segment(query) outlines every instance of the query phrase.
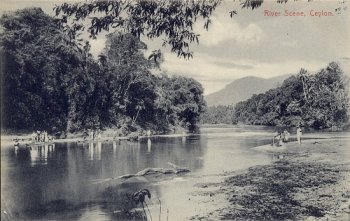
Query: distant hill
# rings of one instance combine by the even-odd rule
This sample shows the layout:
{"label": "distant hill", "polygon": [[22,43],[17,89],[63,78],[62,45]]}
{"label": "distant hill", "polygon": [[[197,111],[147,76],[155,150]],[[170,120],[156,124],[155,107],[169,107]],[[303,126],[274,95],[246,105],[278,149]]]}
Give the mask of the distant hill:
{"label": "distant hill", "polygon": [[285,75],[266,79],[258,77],[250,76],[238,79],[227,85],[224,89],[205,96],[206,101],[208,106],[225,105],[236,104],[237,102],[245,100],[249,98],[254,94],[257,94],[265,92],[270,89],[274,88],[283,83],[283,81],[293,74],[289,74]]}

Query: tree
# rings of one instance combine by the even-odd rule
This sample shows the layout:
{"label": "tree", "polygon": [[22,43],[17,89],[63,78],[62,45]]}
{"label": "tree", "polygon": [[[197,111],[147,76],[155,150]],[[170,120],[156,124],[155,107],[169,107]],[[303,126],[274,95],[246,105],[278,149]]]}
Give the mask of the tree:
{"label": "tree", "polygon": [[68,96],[67,91],[70,78],[70,72],[74,71],[79,68],[79,52],[77,47],[73,47],[69,43],[65,34],[56,23],[54,19],[45,14],[40,8],[30,8],[10,13],[5,14],[0,18],[0,23],[3,29],[0,39],[1,44],[2,66],[1,75],[4,83],[2,102],[3,107],[2,116],[2,123],[5,128],[22,129],[34,129],[60,131],[66,128],[66,118],[68,114]]}
{"label": "tree", "polygon": [[103,30],[109,31],[110,28],[115,28],[126,33],[130,33],[139,38],[142,34],[152,39],[165,35],[164,45],[170,45],[173,52],[180,56],[187,58],[191,57],[192,53],[189,49],[189,43],[196,41],[198,42],[198,34],[193,33],[193,25],[195,21],[201,17],[205,20],[205,26],[207,29],[210,22],[209,17],[222,0],[213,0],[205,1],[200,1],[94,1],[86,3],[77,3],[71,4],[65,3],[55,8],[56,15],[62,15],[61,20],[64,26],[70,18],[74,18],[75,22],[73,25],[78,31],[84,28],[78,25],[81,21],[94,14],[91,20],[91,23],[88,28],[91,37],[95,37]]}
{"label": "tree", "polygon": [[175,107],[176,113],[183,125],[181,126],[190,127],[194,127],[198,121],[199,123],[201,113],[203,113],[206,105],[204,101],[203,94],[203,89],[201,85],[195,80],[191,78],[183,77],[182,76],[176,77],[171,78],[172,82],[170,90],[173,90],[174,92],[172,99],[172,103]]}
{"label": "tree", "polygon": [[305,69],[301,69],[297,76],[300,81],[302,82],[304,98],[307,103],[308,103],[312,102],[310,101],[313,97],[314,93],[314,80],[313,76],[310,75]]}
{"label": "tree", "polygon": [[115,125],[118,125],[118,118],[121,118],[120,114],[130,117],[132,126],[138,119],[144,122],[153,120],[149,118],[147,120],[145,111],[150,111],[154,108],[155,90],[155,77],[150,72],[151,64],[144,56],[142,51],[148,47],[142,41],[130,34],[125,34],[116,32],[111,34],[107,35],[107,41],[103,53],[99,56],[105,60],[100,62],[107,79],[109,79],[106,87],[111,101],[111,112],[115,120],[113,121]]}
{"label": "tree", "polygon": [[[192,42],[199,42],[199,35],[193,31],[193,26],[198,20],[202,20],[204,24],[204,28],[208,29],[211,22],[211,15],[223,0],[187,0],[183,1],[179,0],[166,1],[154,0],[144,1],[140,0],[134,1],[130,0],[124,1],[105,0],[107,1],[94,1],[74,3],[70,4],[68,2],[54,8],[56,16],[60,16],[61,23],[69,32],[73,34],[72,38],[75,38],[74,34],[84,29],[84,22],[87,18],[91,18],[91,22],[87,28],[90,36],[94,38],[103,31],[108,31],[111,29],[116,29],[125,33],[130,33],[139,39],[142,35],[151,39],[163,37],[163,46],[169,45],[172,52],[176,53],[179,57],[190,58],[194,55],[190,48]],[[262,5],[263,0],[243,0],[241,4],[242,8],[249,8],[254,9]],[[236,10],[232,10],[227,13],[232,17],[237,14]],[[155,50],[153,54],[152,58],[156,58],[159,50]],[[288,0],[275,0],[279,3],[284,3]],[[70,21],[73,21],[69,28]]]}
{"label": "tree", "polygon": [[204,113],[201,117],[201,123],[206,124],[230,124],[234,123],[234,122],[232,118],[234,109],[232,105],[227,106],[221,105],[217,106],[214,106],[208,107]]}
{"label": "tree", "polygon": [[342,71],[337,63],[333,62],[326,67],[314,75],[309,74],[306,70],[302,69],[296,76],[292,76],[283,82],[281,87],[276,88],[259,95],[254,95],[248,100],[238,103],[235,107],[233,115],[236,122],[240,121],[249,124],[277,125],[281,124],[283,125],[294,126],[301,124],[315,128],[327,128],[333,126],[340,126],[345,124],[348,120],[349,97],[346,90],[349,81],[347,76]]}
{"label": "tree", "polygon": [[30,8],[3,15],[0,21],[4,31],[1,37],[1,52],[4,56],[1,73],[4,84],[2,102],[3,107],[2,116],[2,127],[11,129],[38,130],[46,130],[50,132],[77,131],[87,128],[98,128],[109,125],[108,108],[107,93],[104,86],[106,80],[97,63],[93,59],[89,52],[90,46],[88,42],[79,46],[70,40],[67,35],[52,17],[48,16],[39,8]]}
{"label": "tree", "polygon": [[77,132],[89,129],[102,129],[110,127],[125,128],[125,134],[134,131],[142,131],[150,128],[158,132],[166,132],[177,126],[193,127],[198,123],[205,108],[202,86],[192,78],[180,77],[169,77],[164,74],[158,76],[151,74],[151,69],[158,65],[163,55],[158,51],[150,60],[144,57],[143,51],[147,47],[138,37],[128,33],[115,32],[108,35],[106,47],[97,61],[90,54],[90,44],[75,38],[79,35],[75,33],[80,26],[71,27],[66,33],[61,24],[38,8],[31,8],[17,11],[13,13],[4,14],[0,20],[3,32],[0,37],[1,45],[0,53],[6,58],[2,60],[1,72],[3,83],[2,106],[2,127],[11,129],[36,130],[47,130],[51,132]]}

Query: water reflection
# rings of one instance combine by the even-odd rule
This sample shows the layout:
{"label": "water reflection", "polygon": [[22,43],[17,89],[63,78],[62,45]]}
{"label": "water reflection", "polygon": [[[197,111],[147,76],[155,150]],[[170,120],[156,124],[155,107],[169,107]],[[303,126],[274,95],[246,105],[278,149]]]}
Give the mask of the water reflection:
{"label": "water reflection", "polygon": [[[122,210],[127,204],[128,197],[132,193],[147,186],[155,196],[159,197],[173,212],[176,205],[171,205],[172,190],[158,185],[152,185],[153,179],[146,177],[137,177],[126,180],[116,179],[124,174],[134,174],[146,168],[170,168],[169,163],[191,169],[191,175],[219,173],[228,170],[240,169],[268,161],[268,157],[264,158],[259,154],[248,149],[261,141],[261,138],[229,136],[222,136],[216,137],[211,135],[197,135],[166,138],[147,138],[139,142],[117,141],[106,143],[99,142],[79,143],[59,143],[53,146],[33,146],[32,150],[28,148],[16,150],[12,147],[2,149],[1,156],[2,165],[1,178],[2,182],[1,189],[2,197],[15,216],[21,219],[30,219],[45,220],[49,219],[74,220],[82,220],[91,219],[95,216],[105,220],[112,220],[116,218],[115,211]],[[181,176],[163,177],[176,182],[187,183],[186,178]],[[191,184],[185,184],[184,188],[190,188]],[[154,204],[158,203],[155,197]]]}
{"label": "water reflection", "polygon": [[93,160],[93,144],[91,141],[88,145],[89,157],[90,160]]}
{"label": "water reflection", "polygon": [[44,145],[32,145],[18,146],[14,146],[14,156],[18,159],[16,160],[25,162],[24,159],[29,160],[30,164],[31,167],[35,166],[39,164],[47,164],[49,158],[51,158],[55,148],[55,144],[48,144]]}
{"label": "water reflection", "polygon": [[150,154],[151,150],[151,140],[149,137],[147,140],[147,152],[149,152]]}
{"label": "water reflection", "polygon": [[185,144],[186,140],[186,136],[182,136],[182,144]]}
{"label": "water reflection", "polygon": [[34,146],[30,151],[31,165],[31,166],[35,166],[40,159],[39,149],[38,146]]}
{"label": "water reflection", "polygon": [[101,160],[101,155],[102,147],[102,143],[100,142],[98,142],[96,146],[98,146],[96,148],[97,156],[97,160]]}
{"label": "water reflection", "polygon": [[113,141],[112,145],[113,143],[113,154],[115,157],[117,149],[117,145],[116,141]]}

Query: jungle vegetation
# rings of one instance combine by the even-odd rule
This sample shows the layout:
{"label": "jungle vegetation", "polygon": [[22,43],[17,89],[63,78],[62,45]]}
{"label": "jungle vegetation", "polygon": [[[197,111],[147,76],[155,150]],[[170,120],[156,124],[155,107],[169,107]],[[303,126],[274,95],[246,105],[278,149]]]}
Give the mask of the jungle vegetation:
{"label": "jungle vegetation", "polygon": [[322,69],[315,74],[310,74],[306,69],[301,69],[298,74],[285,80],[281,87],[270,90],[265,93],[256,95],[245,101],[238,103],[235,107],[233,115],[234,122],[243,122],[247,124],[260,125],[285,125],[294,126],[301,125],[318,129],[323,128],[328,128],[334,126],[340,127],[348,121],[349,95],[348,97],[349,77],[345,75],[339,65],[335,62],[330,62],[328,66]]}
{"label": "jungle vegetation", "polygon": [[228,106],[209,107],[202,120],[202,123],[226,123],[231,124],[241,123],[251,125],[286,126],[296,126],[301,125],[318,129],[325,128],[329,128],[333,126],[340,127],[344,126],[349,121],[349,96],[348,92],[349,84],[349,76],[343,72],[338,63],[332,62],[314,74],[312,74],[303,68],[297,74],[292,76],[285,80],[281,86],[260,94],[256,94],[247,100],[237,103],[234,107]]}
{"label": "jungle vegetation", "polygon": [[[67,32],[58,20],[46,14],[39,8],[29,8],[4,14],[0,20],[2,30],[0,38],[1,46],[0,51],[1,55],[2,103],[2,128],[16,130],[46,130],[53,133],[60,133],[75,132],[90,129],[116,128],[126,133],[148,129],[159,132],[167,132],[176,127],[194,127],[205,107],[203,99],[203,88],[195,79],[179,76],[168,76],[159,69],[159,60],[146,58],[143,52],[148,46],[140,38],[128,33],[118,31],[108,34],[106,45],[102,53],[96,59],[91,55],[89,42],[81,39],[76,39]],[[152,69],[157,69],[156,74],[152,74]]]}
{"label": "jungle vegetation", "polygon": [[[190,45],[199,42],[199,36],[193,29],[195,22],[203,22],[203,28],[209,29],[212,14],[223,0],[156,1],[110,1],[88,1],[72,3],[64,3],[54,8],[55,17],[48,16],[39,8],[32,8],[6,13],[0,18],[1,32],[0,38],[1,68],[1,123],[2,129],[25,130],[46,130],[50,132],[73,132],[89,129],[118,128],[126,132],[150,129],[161,132],[166,132],[178,126],[194,128],[205,108],[202,86],[196,80],[186,77],[168,76],[160,71],[155,75],[151,70],[159,67],[162,57],[161,50],[155,50],[147,59],[142,51],[148,48],[141,38],[163,39],[163,46],[169,46],[172,52],[187,60],[193,56]],[[342,122],[348,118],[344,115],[347,104],[329,107],[332,112],[330,119],[325,111],[305,112],[308,107],[322,108],[320,98],[308,91],[313,84],[305,80],[299,82],[302,86],[302,97],[292,97],[292,103],[277,101],[264,109],[259,101],[255,106],[249,103],[260,99],[254,98],[236,105],[232,118],[234,122],[242,121],[251,124],[265,124],[269,125],[288,123],[288,119],[298,119],[309,125],[324,127]],[[87,32],[91,38],[95,38],[104,31],[109,33],[103,53],[96,60],[90,53],[90,43],[80,36],[83,32]],[[253,9],[261,5],[263,0],[256,1],[246,0],[241,2],[241,7]],[[329,98],[342,91],[342,86],[334,88],[326,84],[331,91],[322,92]],[[238,12],[233,9],[227,15],[233,18]],[[277,92],[275,100],[281,98]],[[297,120],[290,120],[291,125]],[[287,2],[277,0],[278,3]]]}
{"label": "jungle vegetation", "polygon": [[207,107],[205,112],[202,114],[201,119],[201,123],[204,124],[232,124],[233,120],[233,114],[234,106],[232,105],[218,105],[216,106],[211,106]]}

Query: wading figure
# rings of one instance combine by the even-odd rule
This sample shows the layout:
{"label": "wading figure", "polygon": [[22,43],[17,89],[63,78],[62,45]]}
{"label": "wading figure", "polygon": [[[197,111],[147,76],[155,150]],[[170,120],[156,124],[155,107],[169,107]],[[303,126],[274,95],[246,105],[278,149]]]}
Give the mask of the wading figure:
{"label": "wading figure", "polygon": [[47,131],[44,131],[44,142],[48,142],[48,135]]}
{"label": "wading figure", "polygon": [[280,137],[279,140],[278,146],[283,146],[285,138],[284,133],[280,132],[279,137]]}
{"label": "wading figure", "polygon": [[277,136],[275,138],[276,146],[279,147],[282,145],[282,136],[281,132],[278,132]]}
{"label": "wading figure", "polygon": [[272,142],[271,146],[275,146],[275,140],[278,135],[278,132],[277,131],[273,133]]}
{"label": "wading figure", "polygon": [[288,143],[290,134],[287,130],[284,130],[283,135],[284,133],[284,142],[287,143]]}
{"label": "wading figure", "polygon": [[297,141],[299,145],[301,145],[301,141],[302,131],[300,127],[298,127],[297,130]]}
{"label": "wading figure", "polygon": [[36,142],[40,142],[41,132],[39,131],[35,132],[37,133],[36,140]]}
{"label": "wading figure", "polygon": [[94,131],[93,130],[89,130],[89,140],[94,140]]}
{"label": "wading figure", "polygon": [[34,131],[31,135],[31,138],[33,143],[36,142],[37,138],[36,139],[37,136],[35,132]]}

